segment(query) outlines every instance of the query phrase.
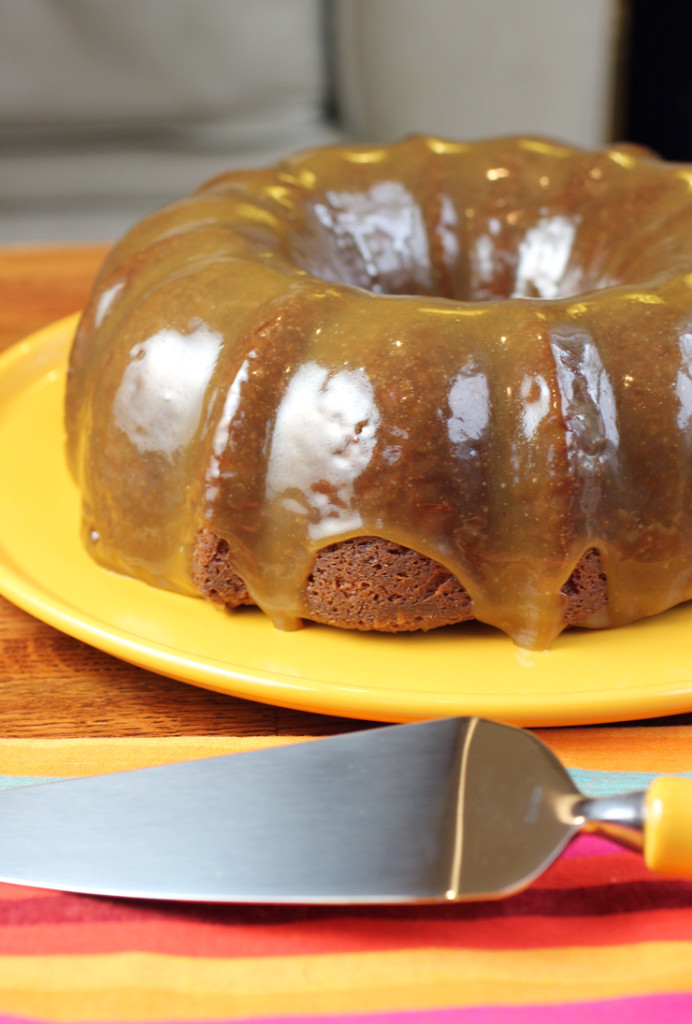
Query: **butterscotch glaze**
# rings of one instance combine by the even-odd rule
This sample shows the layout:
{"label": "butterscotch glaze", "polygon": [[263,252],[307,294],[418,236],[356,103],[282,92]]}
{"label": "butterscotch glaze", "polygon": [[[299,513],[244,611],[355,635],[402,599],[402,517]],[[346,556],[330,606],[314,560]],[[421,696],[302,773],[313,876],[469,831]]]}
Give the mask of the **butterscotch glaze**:
{"label": "butterscotch glaze", "polygon": [[84,542],[100,564],[190,594],[192,545],[202,524],[227,541],[252,598],[282,628],[295,628],[305,614],[305,586],[317,549],[351,537],[378,536],[415,550],[446,566],[468,590],[476,618],[505,630],[522,647],[547,648],[564,626],[563,585],[586,550],[597,549],[608,583],[608,603],[587,625],[619,626],[692,598],[692,168],[664,162],[631,146],[588,152],[538,139],[508,139],[468,144],[417,136],[389,147],[332,147],[297,156],[269,170],[226,174],[136,226],[109,255],[81,321],[71,357],[66,410],[69,461],[82,494]]}

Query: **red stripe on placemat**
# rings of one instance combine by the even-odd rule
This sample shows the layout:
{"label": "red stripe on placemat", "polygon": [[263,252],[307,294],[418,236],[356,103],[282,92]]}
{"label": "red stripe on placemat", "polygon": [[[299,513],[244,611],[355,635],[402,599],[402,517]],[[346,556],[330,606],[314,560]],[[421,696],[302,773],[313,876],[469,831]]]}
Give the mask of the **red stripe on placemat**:
{"label": "red stripe on placemat", "polygon": [[557,890],[529,890],[508,900],[437,906],[358,908],[232,906],[155,904],[103,898],[57,894],[29,901],[28,905],[0,904],[0,955],[35,955],[109,953],[133,949],[193,957],[258,957],[400,950],[431,947],[446,948],[519,949],[578,945],[589,946],[692,939],[692,885],[662,880]]}

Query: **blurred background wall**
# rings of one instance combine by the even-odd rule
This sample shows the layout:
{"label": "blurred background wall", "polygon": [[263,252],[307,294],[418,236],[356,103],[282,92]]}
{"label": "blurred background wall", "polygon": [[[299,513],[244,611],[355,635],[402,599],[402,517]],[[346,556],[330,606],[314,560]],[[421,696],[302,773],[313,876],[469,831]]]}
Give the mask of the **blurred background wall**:
{"label": "blurred background wall", "polygon": [[393,139],[413,130],[469,138],[498,134],[533,133],[550,135],[593,147],[608,139],[612,128],[615,63],[619,38],[619,5],[611,0],[414,0],[342,0],[334,5],[333,35],[338,72],[337,89],[345,124],[360,137]]}
{"label": "blurred background wall", "polygon": [[417,130],[464,139],[512,132],[549,135],[594,148],[637,128],[631,119],[629,64],[634,6],[648,7],[643,0],[0,0],[0,242],[113,239],[142,214],[187,192],[209,176],[231,167],[266,164],[300,148],[341,140],[387,141]]}

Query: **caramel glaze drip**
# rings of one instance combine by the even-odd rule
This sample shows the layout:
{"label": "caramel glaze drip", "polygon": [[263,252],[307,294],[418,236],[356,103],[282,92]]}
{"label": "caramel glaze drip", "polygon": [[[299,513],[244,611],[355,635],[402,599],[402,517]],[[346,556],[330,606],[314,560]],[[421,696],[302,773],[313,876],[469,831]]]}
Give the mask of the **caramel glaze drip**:
{"label": "caramel glaze drip", "polygon": [[630,146],[588,153],[539,139],[506,139],[470,145],[418,136],[389,147],[333,147],[304,154],[265,171],[228,173],[137,225],[110,254],[79,328],[71,358],[66,409],[70,465],[82,492],[85,542],[102,565],[189,593],[192,544],[202,523],[227,540],[252,597],[280,628],[295,629],[304,613],[304,588],[317,549],[356,536],[382,536],[444,564],[469,591],[476,617],[505,631],[522,647],[546,649],[564,626],[563,586],[585,550],[598,549],[608,583],[608,604],[587,625],[621,625],[692,598],[692,168],[671,165]]}

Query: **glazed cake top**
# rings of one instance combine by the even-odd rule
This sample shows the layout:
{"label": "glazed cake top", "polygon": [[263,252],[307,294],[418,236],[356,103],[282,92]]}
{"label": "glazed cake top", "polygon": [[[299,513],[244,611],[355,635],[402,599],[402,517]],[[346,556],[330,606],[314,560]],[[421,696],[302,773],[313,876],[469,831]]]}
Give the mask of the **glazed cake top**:
{"label": "glazed cake top", "polygon": [[537,139],[507,139],[467,144],[418,136],[389,147],[332,147],[301,155],[268,170],[229,173],[137,225],[110,254],[80,325],[71,357],[66,411],[70,463],[83,495],[85,541],[101,564],[189,592],[191,548],[201,523],[226,539],[253,599],[283,628],[295,627],[304,609],[304,586],[317,548],[355,536],[380,536],[417,550],[450,568],[470,593],[477,618],[503,629],[524,647],[546,648],[564,625],[562,586],[586,549],[598,548],[608,581],[608,608],[593,625],[622,624],[692,597],[692,168],[671,165],[631,146],[588,152]]}

